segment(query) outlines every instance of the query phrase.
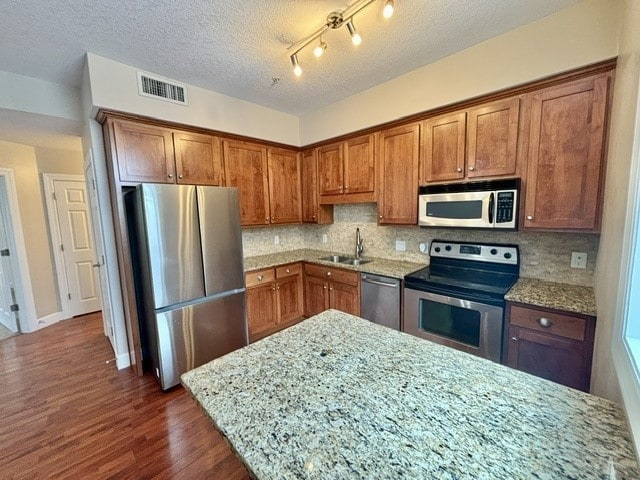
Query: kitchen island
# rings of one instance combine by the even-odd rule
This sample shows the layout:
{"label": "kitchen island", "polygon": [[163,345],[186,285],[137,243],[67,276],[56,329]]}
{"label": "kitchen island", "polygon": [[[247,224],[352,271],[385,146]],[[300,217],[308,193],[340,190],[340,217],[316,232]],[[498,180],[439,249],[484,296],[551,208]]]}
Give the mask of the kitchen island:
{"label": "kitchen island", "polygon": [[437,478],[464,479],[533,478],[634,479],[640,476],[623,411],[617,404],[442,346],[404,334],[331,309],[294,326],[182,375],[182,382],[232,446],[253,476],[259,479]]}

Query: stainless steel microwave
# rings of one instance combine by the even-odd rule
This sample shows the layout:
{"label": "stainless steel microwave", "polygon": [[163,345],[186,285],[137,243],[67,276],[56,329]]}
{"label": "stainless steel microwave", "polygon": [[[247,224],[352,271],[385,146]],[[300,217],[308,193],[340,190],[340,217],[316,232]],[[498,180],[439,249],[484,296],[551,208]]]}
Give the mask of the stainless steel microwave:
{"label": "stainless steel microwave", "polygon": [[418,222],[421,227],[495,229],[510,230],[517,230],[518,222],[518,210],[520,183],[520,178],[434,185],[420,187],[418,205]]}

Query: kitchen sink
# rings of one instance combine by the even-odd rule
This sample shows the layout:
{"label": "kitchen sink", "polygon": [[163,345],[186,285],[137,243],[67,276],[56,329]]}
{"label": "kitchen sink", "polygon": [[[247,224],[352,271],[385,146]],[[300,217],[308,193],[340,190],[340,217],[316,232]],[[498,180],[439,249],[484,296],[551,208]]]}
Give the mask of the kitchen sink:
{"label": "kitchen sink", "polygon": [[320,260],[329,261],[329,262],[338,263],[356,266],[365,264],[371,262],[371,260],[362,259],[358,259],[354,257],[342,255],[332,255],[320,258]]}

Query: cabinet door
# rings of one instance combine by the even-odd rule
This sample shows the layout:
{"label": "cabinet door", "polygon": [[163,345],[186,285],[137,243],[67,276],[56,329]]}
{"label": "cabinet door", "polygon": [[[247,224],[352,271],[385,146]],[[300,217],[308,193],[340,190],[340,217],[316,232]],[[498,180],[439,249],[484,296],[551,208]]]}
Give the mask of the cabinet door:
{"label": "cabinet door", "polygon": [[317,151],[313,149],[302,153],[301,168],[302,211],[302,221],[306,223],[328,224],[333,222],[333,206],[329,205],[324,205],[320,206],[318,200],[317,159]]}
{"label": "cabinet door", "polygon": [[278,305],[278,316],[280,324],[287,324],[299,319],[303,316],[304,300],[303,276],[301,271],[294,275],[288,276],[277,281]]}
{"label": "cabinet door", "polygon": [[339,143],[319,148],[318,151],[318,186],[320,195],[334,195],[343,193],[344,180],[343,173],[343,143]]}
{"label": "cabinet door", "polygon": [[304,316],[312,316],[322,312],[329,308],[329,303],[328,284],[324,279],[311,276],[305,276],[305,284],[304,299],[305,303],[304,312]]}
{"label": "cabinet door", "polygon": [[356,286],[333,282],[329,285],[330,295],[330,307],[341,311],[355,315],[360,315],[360,301],[359,288]]}
{"label": "cabinet door", "polygon": [[575,82],[534,93],[531,98],[531,115],[524,227],[536,228],[590,230],[598,231],[600,219],[599,205],[602,192],[604,129],[608,84],[608,76],[602,76]]}
{"label": "cabinet door", "polygon": [[585,354],[583,342],[558,337],[511,325],[509,329],[509,339],[507,365],[517,369],[561,384],[588,392],[589,388],[589,372],[585,372]]}
{"label": "cabinet door", "polygon": [[516,164],[520,98],[513,98],[478,107],[468,111],[467,139],[467,177],[474,177],[512,175],[516,174]]}
{"label": "cabinet door", "polygon": [[301,177],[299,157],[295,151],[269,148],[268,153],[269,191],[270,219],[273,224],[293,223],[302,221]]}
{"label": "cabinet door", "polygon": [[374,135],[366,135],[368,136],[359,137],[345,142],[344,163],[344,194],[372,193],[372,200],[374,200],[375,182]]}
{"label": "cabinet door", "polygon": [[174,152],[172,133],[170,129],[146,125],[125,121],[113,121],[114,138],[120,181],[125,182],[175,183],[175,175]]}
{"label": "cabinet door", "polygon": [[421,184],[437,181],[455,180],[464,178],[466,117],[466,112],[462,112],[428,119],[423,123],[424,139],[424,147],[422,171],[420,180]]}
{"label": "cabinet door", "polygon": [[274,281],[260,286],[248,288],[246,292],[247,318],[250,341],[254,341],[271,333],[277,328],[277,310],[276,287]]}
{"label": "cabinet door", "polygon": [[419,138],[420,124],[413,124],[393,129],[382,131],[379,136],[378,158],[380,182],[380,190],[378,196],[379,224],[417,224],[418,177],[419,157]]}
{"label": "cabinet door", "polygon": [[177,183],[219,186],[223,185],[223,167],[221,142],[219,138],[207,135],[202,135],[184,132],[174,132],[173,136],[175,152]]}
{"label": "cabinet door", "polygon": [[243,142],[223,141],[224,155],[225,176],[227,186],[239,188],[239,194],[241,214],[241,222],[242,226],[270,224],[269,208],[266,149],[258,145]]}

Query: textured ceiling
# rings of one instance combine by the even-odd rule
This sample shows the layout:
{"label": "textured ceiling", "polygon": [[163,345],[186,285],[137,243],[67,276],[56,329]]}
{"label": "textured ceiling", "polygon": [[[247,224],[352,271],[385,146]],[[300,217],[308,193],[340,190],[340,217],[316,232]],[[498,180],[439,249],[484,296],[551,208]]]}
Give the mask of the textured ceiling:
{"label": "textured ceiling", "polygon": [[[79,86],[84,53],[88,51],[171,78],[287,112],[299,114],[322,107],[514,28],[533,21],[572,4],[579,0],[396,0],[396,14],[387,22],[380,16],[383,0],[378,0],[354,17],[354,22],[363,39],[360,47],[352,47],[345,28],[327,32],[324,39],[329,47],[321,59],[314,58],[310,47],[299,54],[304,73],[299,79],[293,76],[287,50],[291,44],[322,26],[327,13],[347,7],[354,0],[103,0],[99,2],[84,0],[3,0],[0,11],[0,69],[75,86]],[[272,78],[281,78],[273,87]]]}

